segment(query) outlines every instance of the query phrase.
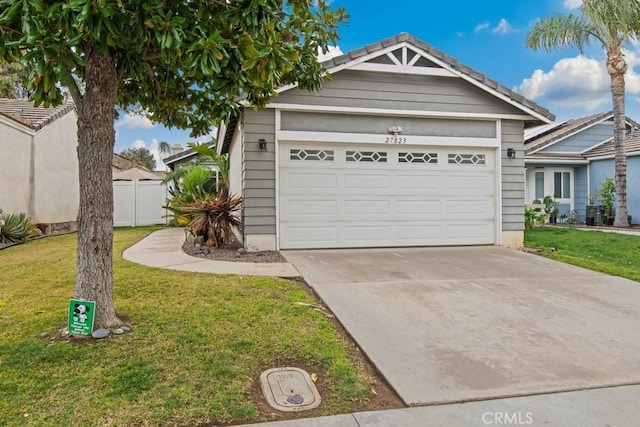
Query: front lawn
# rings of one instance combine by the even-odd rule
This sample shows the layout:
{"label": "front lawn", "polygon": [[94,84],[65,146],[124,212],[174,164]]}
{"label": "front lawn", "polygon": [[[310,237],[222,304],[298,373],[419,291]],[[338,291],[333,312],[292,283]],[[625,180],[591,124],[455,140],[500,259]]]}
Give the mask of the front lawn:
{"label": "front lawn", "polygon": [[[627,235],[597,231],[584,231],[575,229],[546,227],[525,232],[525,246],[546,249],[540,254],[546,257],[592,270],[626,278],[640,282],[640,236]],[[551,250],[556,247],[556,251]]]}
{"label": "front lawn", "polygon": [[295,303],[320,304],[297,283],[289,280],[189,273],[150,268],[127,262],[120,255],[124,249],[148,234],[152,229],[116,229],[114,241],[114,272],[116,311],[134,330],[129,334],[83,343],[62,342],[40,337],[43,332],[53,335],[65,325],[69,298],[73,296],[76,241],[76,235],[50,237],[0,251],[0,425],[52,425],[67,426],[130,425],[206,425],[270,420],[274,411],[264,407],[257,381],[261,372],[269,368],[284,366],[298,366],[317,374],[323,402],[319,409],[301,415],[316,416],[361,410],[373,396],[374,375],[354,346],[337,332],[336,326],[312,307]]}

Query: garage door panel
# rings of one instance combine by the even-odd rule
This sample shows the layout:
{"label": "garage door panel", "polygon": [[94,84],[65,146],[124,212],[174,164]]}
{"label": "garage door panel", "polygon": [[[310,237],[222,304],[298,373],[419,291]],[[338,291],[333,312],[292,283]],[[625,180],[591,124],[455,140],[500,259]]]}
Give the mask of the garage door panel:
{"label": "garage door panel", "polygon": [[387,225],[369,225],[361,223],[359,224],[351,224],[345,225],[343,229],[344,233],[344,240],[350,242],[365,244],[367,242],[390,241],[391,237],[391,226]]}
{"label": "garage door panel", "polygon": [[[291,146],[300,151],[303,144],[282,144],[280,160],[279,232],[281,248],[327,248],[491,244],[495,242],[496,192],[494,164],[494,149],[441,147],[374,146],[358,143],[356,147],[343,144],[313,144],[313,149],[333,153],[331,159],[308,161],[318,152],[307,150],[303,153],[297,150],[296,160],[289,159]],[[455,165],[449,159],[450,153],[454,153]],[[421,157],[420,152],[430,153]]]}
{"label": "garage door panel", "polygon": [[338,240],[338,226],[321,226],[299,225],[292,225],[282,230],[283,235],[292,248],[301,248],[314,247],[320,244],[329,244],[329,245]]}
{"label": "garage door panel", "polygon": [[337,188],[338,178],[336,173],[306,173],[302,171],[289,172],[281,184],[284,193],[291,192],[295,193],[299,190],[310,189],[322,189],[335,191]]}
{"label": "garage door panel", "polygon": [[336,217],[338,210],[338,202],[334,200],[289,200],[285,205],[285,216],[291,218],[300,217],[321,216]]}
{"label": "garage door panel", "polygon": [[347,200],[343,202],[344,210],[344,214],[345,218],[354,217],[383,216],[391,214],[391,200]]}
{"label": "garage door panel", "polygon": [[391,188],[391,177],[385,173],[385,174],[366,172],[368,173],[354,174],[347,173],[343,175],[343,187],[345,190],[368,191],[374,191],[378,189],[383,190]]}

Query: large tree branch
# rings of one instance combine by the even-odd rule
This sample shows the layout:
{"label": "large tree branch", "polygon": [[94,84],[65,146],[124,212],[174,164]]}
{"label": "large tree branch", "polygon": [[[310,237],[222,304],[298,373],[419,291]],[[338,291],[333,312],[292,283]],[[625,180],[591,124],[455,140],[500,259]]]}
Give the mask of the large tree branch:
{"label": "large tree branch", "polygon": [[73,75],[69,69],[65,68],[65,72],[67,77],[67,87],[71,94],[73,100],[76,105],[80,105],[82,101],[83,96],[81,92]]}

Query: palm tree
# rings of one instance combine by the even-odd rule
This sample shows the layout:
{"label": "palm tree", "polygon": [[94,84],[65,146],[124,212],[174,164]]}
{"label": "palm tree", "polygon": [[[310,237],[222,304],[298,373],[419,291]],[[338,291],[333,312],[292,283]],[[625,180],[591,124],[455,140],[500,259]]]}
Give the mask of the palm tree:
{"label": "palm tree", "polygon": [[542,19],[536,23],[526,39],[527,46],[533,50],[543,49],[547,52],[569,46],[576,46],[581,52],[593,41],[600,43],[606,52],[606,67],[611,80],[611,90],[614,119],[615,183],[617,188],[615,221],[614,225],[620,227],[628,227],[627,208],[625,139],[626,141],[625,114],[625,82],[624,77],[628,67],[622,52],[623,44],[640,37],[640,0],[584,0],[579,17],[572,14],[560,14]]}

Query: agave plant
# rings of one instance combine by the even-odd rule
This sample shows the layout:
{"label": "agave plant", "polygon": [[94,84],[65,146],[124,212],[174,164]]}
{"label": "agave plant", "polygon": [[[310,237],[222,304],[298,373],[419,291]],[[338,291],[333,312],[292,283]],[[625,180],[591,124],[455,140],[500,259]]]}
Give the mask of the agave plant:
{"label": "agave plant", "polygon": [[24,242],[30,238],[40,234],[39,230],[32,224],[30,219],[25,213],[20,213],[16,214],[4,214],[0,215],[0,243],[13,243]]}
{"label": "agave plant", "polygon": [[217,247],[221,247],[228,243],[231,237],[233,229],[240,230],[241,222],[238,214],[242,206],[242,197],[230,193],[228,187],[223,186],[215,197],[209,197],[195,202],[182,208],[183,213],[190,218],[189,226],[196,236],[203,236],[205,242],[213,242]]}

